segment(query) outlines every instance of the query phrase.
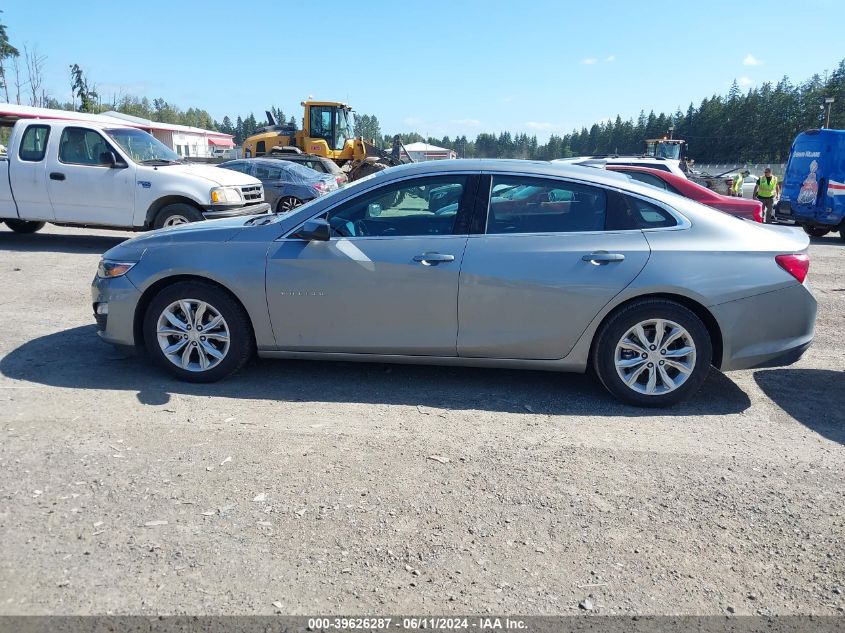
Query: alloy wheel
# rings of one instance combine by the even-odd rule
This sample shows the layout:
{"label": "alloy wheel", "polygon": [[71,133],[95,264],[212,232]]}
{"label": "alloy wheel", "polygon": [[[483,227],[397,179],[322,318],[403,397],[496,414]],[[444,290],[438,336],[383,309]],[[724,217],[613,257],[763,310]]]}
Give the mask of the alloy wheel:
{"label": "alloy wheel", "polygon": [[614,360],[617,373],[627,387],[644,395],[661,395],[674,391],[684,384],[692,374],[696,363],[696,345],[690,333],[678,323],[663,319],[650,319],[641,322],[630,328],[621,338],[615,347]]}
{"label": "alloy wheel", "polygon": [[189,223],[190,221],[186,216],[176,214],[168,217],[164,222],[162,226],[165,227],[169,227],[176,226]]}
{"label": "alloy wheel", "polygon": [[163,354],[171,363],[184,370],[194,372],[202,372],[216,367],[227,355],[230,345],[230,333],[228,325],[218,310],[207,302],[195,299],[181,299],[172,303],[163,310],[158,318],[156,333],[159,345]]}

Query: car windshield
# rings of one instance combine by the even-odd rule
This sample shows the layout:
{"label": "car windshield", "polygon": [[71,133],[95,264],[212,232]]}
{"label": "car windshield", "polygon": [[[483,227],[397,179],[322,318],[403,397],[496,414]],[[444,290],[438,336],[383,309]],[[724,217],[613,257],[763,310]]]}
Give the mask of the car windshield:
{"label": "car windshield", "polygon": [[150,134],[142,130],[131,128],[118,128],[105,131],[123,150],[133,161],[140,163],[154,163],[158,162],[166,164],[180,162],[180,156]]}

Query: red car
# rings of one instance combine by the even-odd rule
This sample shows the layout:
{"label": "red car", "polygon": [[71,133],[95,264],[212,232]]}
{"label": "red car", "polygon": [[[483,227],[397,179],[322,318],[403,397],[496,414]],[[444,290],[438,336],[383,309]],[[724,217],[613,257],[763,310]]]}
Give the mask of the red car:
{"label": "red car", "polygon": [[762,222],[762,205],[760,201],[722,195],[687,179],[662,170],[642,167],[607,164],[606,170],[624,173],[636,180],[683,196],[732,215],[756,221]]}

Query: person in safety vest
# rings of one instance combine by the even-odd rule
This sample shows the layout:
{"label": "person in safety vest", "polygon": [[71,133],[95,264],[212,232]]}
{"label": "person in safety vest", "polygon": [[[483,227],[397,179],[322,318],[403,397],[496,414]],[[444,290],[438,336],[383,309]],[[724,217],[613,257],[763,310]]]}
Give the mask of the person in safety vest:
{"label": "person in safety vest", "polygon": [[779,195],[781,186],[776,176],[773,176],[771,168],[767,167],[764,171],[764,175],[758,180],[754,188],[753,197],[759,200],[763,205],[763,223],[772,222],[773,208],[776,194]]}
{"label": "person in safety vest", "polygon": [[744,178],[744,174],[741,170],[734,179],[733,184],[731,188],[731,195],[735,197],[742,197],[742,187]]}

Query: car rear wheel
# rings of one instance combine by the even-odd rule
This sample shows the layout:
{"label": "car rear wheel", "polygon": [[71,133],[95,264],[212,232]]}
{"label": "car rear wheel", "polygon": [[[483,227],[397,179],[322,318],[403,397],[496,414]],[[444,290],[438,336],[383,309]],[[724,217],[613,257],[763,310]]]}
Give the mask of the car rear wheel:
{"label": "car rear wheel", "polygon": [[159,211],[155,217],[153,225],[155,229],[168,227],[205,220],[202,213],[196,208],[184,203],[174,203],[164,207]]}
{"label": "car rear wheel", "polygon": [[185,281],[169,286],[158,293],[149,305],[144,318],[144,338],[148,353],[159,366],[178,378],[190,382],[212,382],[222,379],[240,369],[251,357],[254,347],[254,340],[249,319],[243,308],[223,289],[203,282]]}
{"label": "car rear wheel", "polygon": [[826,235],[830,232],[830,229],[824,229],[826,228],[804,226],[803,229],[806,234],[812,237],[822,237]]}
{"label": "car rear wheel", "polygon": [[712,358],[712,345],[708,331],[698,316],[680,304],[665,299],[650,299],[632,303],[613,315],[599,330],[593,352],[593,366],[603,385],[620,400],[637,406],[654,407],[670,406],[691,396],[698,391],[706,378]]}
{"label": "car rear wheel", "polygon": [[302,204],[301,200],[295,197],[291,196],[285,196],[280,198],[277,204],[276,208],[276,212],[279,213],[293,210],[294,209]]}
{"label": "car rear wheel", "polygon": [[3,220],[11,230],[17,233],[26,234],[34,233],[40,230],[45,226],[46,222],[34,221],[28,221],[17,219],[3,219]]}

